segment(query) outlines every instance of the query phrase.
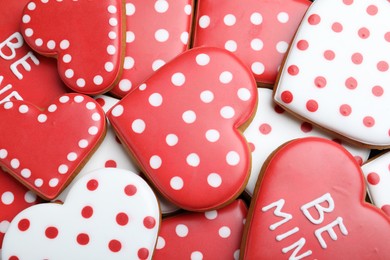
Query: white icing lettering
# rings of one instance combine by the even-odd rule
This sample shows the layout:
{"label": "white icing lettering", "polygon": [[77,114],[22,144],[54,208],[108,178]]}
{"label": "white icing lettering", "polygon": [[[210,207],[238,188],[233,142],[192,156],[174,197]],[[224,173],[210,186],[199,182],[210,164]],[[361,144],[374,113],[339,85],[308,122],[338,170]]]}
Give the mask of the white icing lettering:
{"label": "white icing lettering", "polygon": [[[322,196],[302,206],[301,205],[301,210],[308,220],[317,225],[322,223],[324,220],[324,212],[329,213],[333,211],[335,206],[334,201],[329,193],[327,193]],[[309,209],[314,207],[318,213],[318,218],[316,219],[309,211]],[[329,203],[328,204],[328,207],[325,207],[320,204],[325,202]]]}
{"label": "white icing lettering", "polygon": [[15,98],[17,100],[23,100],[23,99],[19,94],[17,91],[12,91],[11,93],[1,100],[0,99],[0,104],[2,104],[11,100],[11,98]]}
{"label": "white icing lettering", "polygon": [[300,255],[297,256],[297,255],[301,249],[302,249],[306,242],[305,238],[301,238],[293,244],[289,246],[282,249],[282,252],[285,253],[285,254],[293,249],[294,249],[293,253],[290,255],[289,260],[298,260],[308,256],[312,254],[312,250],[308,250]]}
{"label": "white icing lettering", "polygon": [[[16,32],[13,34],[4,41],[0,43],[0,57],[6,60],[10,60],[14,59],[16,55],[16,51],[15,50],[21,47],[22,47],[24,40],[23,42],[23,38],[21,34],[17,32]],[[5,52],[5,47],[7,47],[8,51],[6,52],[10,53],[7,55]]]}
{"label": "white icing lettering", "polygon": [[11,70],[16,77],[20,80],[23,79],[23,75],[20,72],[17,67],[20,65],[27,71],[31,71],[31,66],[27,61],[27,59],[31,59],[35,65],[39,65],[39,61],[34,54],[30,51],[23,57],[16,61],[10,66]]}
{"label": "white icing lettering", "polygon": [[284,233],[277,236],[276,235],[276,240],[279,241],[280,241],[298,232],[299,230],[299,228],[298,227],[294,227],[294,228]]}
{"label": "white icing lettering", "polygon": [[265,212],[272,208],[276,207],[276,208],[273,212],[273,213],[275,216],[283,218],[283,219],[278,222],[275,223],[270,225],[269,228],[270,230],[274,230],[285,223],[292,219],[292,215],[281,211],[285,203],[285,199],[281,199],[268,205],[263,207],[261,211]]}
{"label": "white icing lettering", "polygon": [[322,233],[326,231],[328,233],[332,240],[337,240],[337,235],[333,228],[338,225],[342,234],[346,236],[347,234],[348,236],[348,232],[344,224],[343,225],[343,221],[342,217],[337,217],[336,220],[323,227],[320,228],[315,231],[315,235],[320,244],[322,248],[326,249],[327,247],[327,245],[323,237],[322,238]]}

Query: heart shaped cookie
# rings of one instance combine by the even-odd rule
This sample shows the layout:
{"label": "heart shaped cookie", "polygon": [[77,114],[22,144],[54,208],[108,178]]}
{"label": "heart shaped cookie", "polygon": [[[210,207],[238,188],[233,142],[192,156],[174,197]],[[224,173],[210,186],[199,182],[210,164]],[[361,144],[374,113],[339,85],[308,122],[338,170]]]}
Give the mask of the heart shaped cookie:
{"label": "heart shaped cookie", "polygon": [[56,71],[56,65],[54,60],[35,54],[25,42],[19,30],[20,19],[24,8],[29,0],[12,1],[4,0],[0,0],[0,19],[1,23],[0,30],[0,104],[4,103],[7,101],[16,99],[21,100],[26,100],[32,102],[38,106],[43,107],[49,105],[51,101],[66,92],[66,87],[62,82]]}
{"label": "heart shaped cookie", "polygon": [[122,97],[135,89],[155,72],[159,68],[176,56],[188,49],[190,37],[190,32],[192,24],[192,16],[194,0],[177,0],[173,1],[161,0],[154,1],[134,0],[126,0],[126,43],[125,56],[122,75],[119,82],[110,92],[116,96]]}
{"label": "heart shaped cookie", "polygon": [[298,30],[285,62],[275,94],[276,101],[288,110],[311,122],[347,138],[359,144],[363,144],[369,147],[382,149],[390,147],[390,119],[387,113],[390,109],[390,98],[386,87],[390,79],[389,67],[390,39],[390,29],[383,25],[389,23],[390,7],[387,0],[320,0],[314,2],[306,14]]}
{"label": "heart shaped cookie", "polygon": [[351,155],[341,146],[330,140],[312,137],[299,139],[286,144],[279,149],[269,158],[268,163],[262,170],[262,175],[259,179],[247,218],[243,240],[241,247],[241,259],[389,259],[390,253],[388,242],[390,235],[390,220],[377,208],[365,202],[365,188],[363,175],[359,166]]}
{"label": "heart shaped cookie", "polygon": [[121,0],[111,0],[89,1],[77,0],[47,1],[33,0],[27,4],[24,10],[21,23],[21,31],[27,43],[36,51],[44,55],[57,58],[58,72],[65,84],[74,91],[91,95],[101,94],[111,89],[115,83],[121,71],[123,51],[122,40],[124,28]]}
{"label": "heart shaped cookie", "polygon": [[244,188],[249,176],[250,162],[250,151],[240,128],[250,119],[256,109],[257,95],[256,84],[249,70],[234,56],[225,50],[216,48],[195,48],[182,54],[161,68],[135,91],[121,100],[109,113],[108,117],[123,144],[127,146],[146,175],[164,196],[182,208],[197,211],[202,211],[220,207],[237,197]]}
{"label": "heart shaped cookie", "polygon": [[5,236],[3,244],[2,259],[114,259],[151,259],[157,239],[157,235],[160,224],[160,214],[157,200],[149,186],[137,175],[129,171],[114,169],[100,169],[89,174],[80,179],[72,189],[63,205],[54,203],[48,203],[30,207],[19,214],[13,219]]}
{"label": "heart shaped cookie", "polygon": [[155,253],[153,259],[159,259],[163,260],[168,259],[234,259],[238,260],[239,255],[239,251],[247,210],[245,203],[241,200],[237,200],[225,207],[218,210],[208,211],[204,213],[185,213],[164,219],[162,222]]}
{"label": "heart shaped cookie", "polygon": [[197,23],[195,28],[194,41],[193,45],[196,47],[203,46],[213,46],[223,48],[232,52],[244,62],[251,70],[258,83],[270,85],[274,84],[281,64],[289,45],[304,14],[311,3],[309,0],[249,0],[241,1],[219,0],[199,0],[197,14]]}
{"label": "heart shaped cookie", "polygon": [[54,199],[63,190],[74,175],[98,146],[105,133],[105,116],[103,111],[93,98],[79,94],[67,94],[60,97],[44,111],[42,111],[30,103],[19,101],[7,102],[0,106],[0,161],[0,165],[4,167],[16,178],[39,195],[47,200]]}

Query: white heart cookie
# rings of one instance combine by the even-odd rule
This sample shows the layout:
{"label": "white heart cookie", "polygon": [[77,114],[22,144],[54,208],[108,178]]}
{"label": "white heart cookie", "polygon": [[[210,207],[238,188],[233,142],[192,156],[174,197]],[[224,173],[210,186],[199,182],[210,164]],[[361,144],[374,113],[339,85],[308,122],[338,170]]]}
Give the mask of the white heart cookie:
{"label": "white heart cookie", "polygon": [[388,1],[384,0],[315,0],[311,6],[305,16],[297,32],[285,62],[275,94],[275,100],[284,107],[301,117],[340,135],[373,148],[390,148],[390,118],[388,114],[390,110],[390,93],[387,87],[390,81],[390,6]]}
{"label": "white heart cookie", "polygon": [[151,259],[155,246],[160,223],[160,213],[158,203],[154,194],[145,181],[137,175],[129,171],[110,168],[94,171],[80,179],[72,188],[63,204],[52,203],[42,204],[30,207],[18,214],[12,221],[4,238],[2,254],[2,259],[111,259]]}

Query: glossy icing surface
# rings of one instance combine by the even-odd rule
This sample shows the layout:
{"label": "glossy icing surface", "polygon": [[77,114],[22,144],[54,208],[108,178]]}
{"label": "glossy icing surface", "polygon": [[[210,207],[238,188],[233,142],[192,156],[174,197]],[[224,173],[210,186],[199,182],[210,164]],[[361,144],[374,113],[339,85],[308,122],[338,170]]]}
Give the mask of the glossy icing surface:
{"label": "glossy icing surface", "polygon": [[382,148],[390,147],[390,119],[387,114],[390,109],[390,96],[386,87],[390,79],[389,69],[390,31],[388,27],[383,25],[389,23],[390,7],[388,1],[358,0],[320,0],[314,2],[305,16],[298,30],[286,60],[275,95],[276,102],[307,120],[346,137],[374,148]]}
{"label": "glossy icing surface", "polygon": [[162,68],[135,91],[121,100],[107,116],[120,138],[132,153],[147,176],[164,196],[182,208],[194,210],[207,210],[221,206],[236,197],[243,189],[249,176],[250,160],[249,148],[239,129],[253,114],[256,108],[257,96],[256,86],[251,74],[242,63],[228,52],[218,48],[195,48],[179,56]]}

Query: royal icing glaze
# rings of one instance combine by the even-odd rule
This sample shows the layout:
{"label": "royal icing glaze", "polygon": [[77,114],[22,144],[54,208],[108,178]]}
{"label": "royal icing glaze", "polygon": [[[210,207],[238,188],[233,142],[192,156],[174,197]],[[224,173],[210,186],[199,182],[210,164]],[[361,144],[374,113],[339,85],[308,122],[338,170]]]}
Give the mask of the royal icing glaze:
{"label": "royal icing glaze", "polygon": [[364,201],[365,193],[364,179],[359,166],[351,154],[340,145],[327,139],[311,137],[292,141],[286,144],[276,151],[263,169],[251,204],[246,223],[243,241],[241,245],[241,259],[388,259],[390,255],[388,240],[390,236],[390,219],[378,209]]}
{"label": "royal icing glaze", "polygon": [[362,166],[362,170],[364,174],[366,182],[369,195],[374,205],[382,209],[386,214],[390,216],[390,156],[390,152],[386,152],[386,153],[370,161]]}
{"label": "royal icing glaze", "polygon": [[195,48],[182,54],[161,68],[135,91],[121,100],[108,114],[108,118],[122,141],[129,149],[146,175],[163,195],[182,208],[198,211],[211,209],[222,206],[238,196],[247,182],[250,168],[250,154],[248,146],[239,128],[253,115],[256,107],[257,97],[256,84],[249,70],[234,56],[225,50],[216,48]]}
{"label": "royal icing glaze", "polygon": [[240,1],[218,0],[200,0],[198,4],[197,23],[194,38],[194,46],[213,46],[223,48],[230,51],[239,57],[251,70],[258,83],[274,85],[281,63],[298,26],[303,16],[311,2],[307,0],[252,0]]}
{"label": "royal icing glaze", "polygon": [[66,85],[74,91],[92,95],[101,94],[111,89],[116,82],[121,70],[123,53],[122,38],[123,26],[122,1],[118,0],[89,1],[73,0],[55,1],[41,0],[33,0],[26,5],[21,21],[21,31],[26,41],[35,51],[48,56],[56,57],[59,75]]}
{"label": "royal icing glaze", "polygon": [[129,171],[116,169],[101,169],[84,176],[74,186],[68,195],[64,204],[50,203],[36,205],[24,210],[13,219],[4,238],[2,256],[4,260],[19,259],[151,259],[153,254],[160,222],[160,214],[157,200],[149,186],[138,176]]}
{"label": "royal icing glaze", "polygon": [[24,7],[29,0],[12,1],[0,0],[0,6],[2,7],[0,11],[0,19],[1,23],[0,30],[0,105],[11,100],[26,100],[43,107],[49,104],[51,100],[67,92],[66,88],[56,72],[56,66],[53,60],[38,55],[31,50],[25,43],[19,29],[20,18]]}
{"label": "royal icing glaze", "polygon": [[249,180],[245,190],[252,197],[259,174],[264,163],[268,157],[280,146],[286,142],[299,138],[314,136],[326,138],[337,142],[342,145],[355,157],[356,161],[360,164],[364,163],[368,158],[370,153],[370,149],[360,148],[341,141],[306,122],[298,120],[286,112],[280,107],[273,102],[272,91],[271,89],[258,88],[258,94],[259,100],[256,114],[249,126],[245,129],[244,134],[251,148],[252,154],[252,166]]}
{"label": "royal icing glaze", "polygon": [[387,57],[390,50],[390,28],[383,26],[389,22],[390,7],[388,1],[382,0],[377,1],[369,0],[320,0],[314,2],[306,14],[298,30],[285,62],[275,94],[276,101],[289,110],[307,120],[355,141],[369,146],[373,148],[382,148],[390,147],[390,120],[387,114],[390,109],[390,97],[386,87],[390,79],[389,68],[390,61]]}
{"label": "royal icing glaze", "polygon": [[93,98],[79,94],[66,94],[57,99],[53,104],[43,111],[29,103],[21,101],[7,102],[0,106],[0,161],[0,165],[4,167],[16,178],[43,198],[50,200],[58,196],[86,160],[97,147],[105,133],[105,116],[103,111]]}
{"label": "royal icing glaze", "polygon": [[233,259],[238,260],[239,256],[240,246],[247,210],[245,203],[241,200],[237,200],[223,208],[202,213],[186,213],[167,218],[162,221],[155,252],[153,259],[195,259]]}
{"label": "royal icing glaze", "polygon": [[159,0],[155,1],[133,0],[126,0],[126,46],[123,73],[119,82],[111,91],[114,95],[122,97],[135,89],[149,77],[159,68],[179,54],[188,49],[189,44],[192,19],[193,0]]}

